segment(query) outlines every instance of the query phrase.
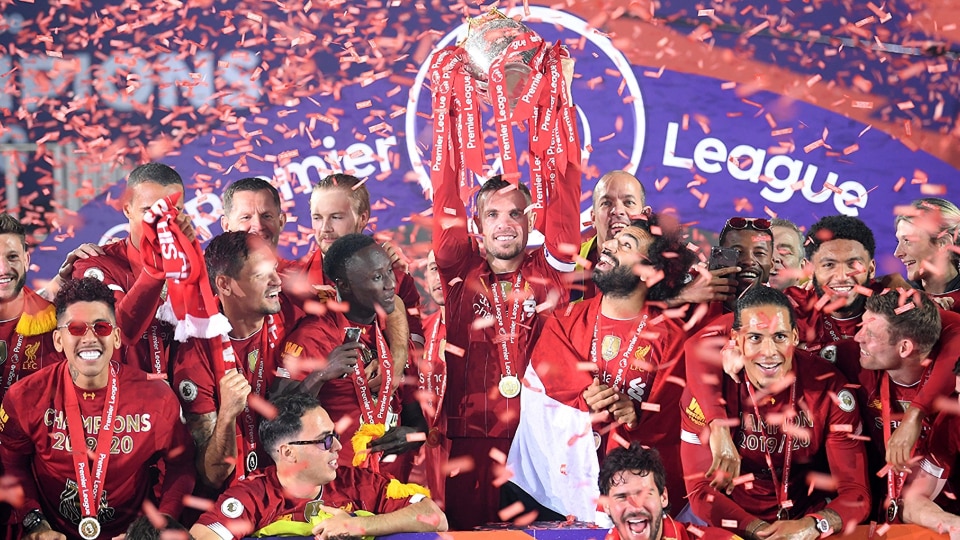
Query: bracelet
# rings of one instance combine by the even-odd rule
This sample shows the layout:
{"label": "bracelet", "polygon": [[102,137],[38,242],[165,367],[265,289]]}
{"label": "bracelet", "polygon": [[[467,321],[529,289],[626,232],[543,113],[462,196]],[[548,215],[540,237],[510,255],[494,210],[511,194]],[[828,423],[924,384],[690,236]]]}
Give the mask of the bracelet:
{"label": "bracelet", "polygon": [[763,528],[770,525],[766,521],[761,520],[758,524],[754,526],[752,530],[747,530],[748,535],[756,537],[756,532],[762,528]]}

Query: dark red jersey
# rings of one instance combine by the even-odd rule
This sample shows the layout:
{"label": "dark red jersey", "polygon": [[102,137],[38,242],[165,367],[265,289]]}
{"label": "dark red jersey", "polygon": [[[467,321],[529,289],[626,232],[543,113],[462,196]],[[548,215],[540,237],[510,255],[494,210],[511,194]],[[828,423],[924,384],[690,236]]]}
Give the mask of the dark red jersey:
{"label": "dark red jersey", "polygon": [[[756,518],[772,522],[776,519],[779,505],[777,485],[782,487],[785,467],[789,462],[788,493],[782,500],[792,502],[791,519],[826,508],[836,511],[845,523],[859,523],[867,516],[870,507],[865,446],[857,437],[863,434],[862,422],[856,399],[843,376],[833,365],[798,349],[793,357],[793,372],[797,376],[795,388],[788,387],[774,395],[758,397],[759,419],[756,413],[745,382],[737,383],[728,378],[723,379],[721,396],[728,419],[739,419],[739,424],[730,430],[741,457],[741,475],[753,475],[753,480],[737,485],[730,497],[712,488],[704,474],[712,462],[701,404],[687,388],[681,401],[682,416],[681,455],[689,499],[693,511],[711,525],[720,526],[723,520],[736,520],[740,531]],[[837,493],[828,493],[817,490],[808,495],[810,472],[831,476]],[[780,423],[792,414],[792,419],[786,420],[793,429],[786,434]],[[769,453],[773,464],[773,472],[768,466],[764,453]],[[789,447],[790,461],[785,458]]]}
{"label": "dark red jersey", "polygon": [[[67,362],[60,362],[16,383],[5,396],[0,414],[0,457],[8,474],[15,475],[24,487],[25,502],[15,519],[21,519],[28,510],[39,508],[55,530],[71,538],[79,538],[77,526],[82,516],[64,402],[65,392],[76,392],[87,442],[95,447],[108,388],[87,392],[72,385],[65,387],[64,378]],[[157,504],[158,511],[177,517],[182,509],[183,496],[190,493],[194,485],[194,446],[187,429],[181,420],[179,403],[167,384],[134,367],[113,362],[118,374],[118,406],[114,420],[109,462],[99,503],[98,517],[103,529],[101,537],[108,538],[124,533],[129,524],[140,514],[143,501],[152,495],[151,465],[163,460],[164,468],[162,498]]]}
{"label": "dark red jersey", "polygon": [[278,478],[275,466],[269,466],[262,474],[242,481],[228,489],[217,501],[213,509],[203,514],[197,523],[206,526],[226,540],[251,536],[272,524],[288,522],[309,524],[311,520],[305,515],[315,510],[317,500],[324,506],[336,508],[352,513],[361,510],[377,514],[384,514],[396,511],[411,504],[411,496],[394,497],[388,496],[388,485],[397,481],[366,470],[349,467],[338,467],[336,479],[322,487],[316,497],[309,499],[298,499],[288,496]]}
{"label": "dark red jersey", "polygon": [[[173,386],[177,392],[185,414],[200,415],[217,412],[220,404],[219,383],[215,368],[219,360],[214,356],[220,353],[220,338],[210,339],[191,338],[177,348],[173,365]],[[281,311],[273,316],[273,325],[266,316],[264,324],[258,331],[244,339],[231,339],[238,369],[244,374],[251,386],[252,392],[264,398],[276,378],[286,332],[304,315],[281,295]],[[243,435],[253,432],[255,441],[246,441],[247,449],[238,449],[247,467],[247,474],[258,466],[263,466],[272,462],[259,443],[259,416],[253,411],[254,426],[246,426],[245,414],[241,414],[237,421]],[[248,454],[252,442],[256,449],[256,459],[251,459]]]}
{"label": "dark red jersey", "polygon": [[25,287],[23,291],[25,303],[24,313],[13,319],[0,322],[0,400],[13,384],[26,376],[63,359],[63,355],[55,350],[52,339],[52,331],[56,324],[53,305]]}
{"label": "dark red jersey", "polygon": [[[837,318],[822,312],[823,305],[818,305],[823,299],[815,290],[797,287],[790,287],[783,291],[792,302],[797,321],[800,341],[808,350],[817,351],[821,348],[848,339],[852,339],[858,330],[862,319],[862,314],[848,318]],[[879,292],[883,288],[876,282],[871,282],[866,286]]]}
{"label": "dark red jersey", "polygon": [[[685,371],[683,348],[685,334],[679,322],[665,317],[656,309],[646,308],[641,316],[628,320],[611,319],[600,314],[601,295],[570,306],[566,312],[548,320],[532,353],[531,362],[548,396],[562,403],[589,411],[582,392],[598,377],[601,382],[631,397],[639,424],[631,431],[610,421],[593,424],[597,434],[605,434],[612,428],[622,439],[639,441],[643,445],[656,448],[664,455],[675,455],[679,451],[680,417],[676,408],[682,394]],[[683,497],[682,473],[678,460],[666,460],[671,496]],[[604,435],[605,447],[602,456],[619,446],[617,438]]]}
{"label": "dark red jersey", "polygon": [[116,315],[121,331],[123,345],[121,357],[123,361],[150,373],[168,373],[174,332],[173,326],[156,318],[156,312],[162,302],[165,282],[152,277],[143,270],[143,263],[139,252],[127,238],[120,241],[102,246],[105,255],[78,260],[74,263],[73,278],[78,279],[84,277],[95,277],[107,285],[114,293],[116,301]]}
{"label": "dark red jersey", "polygon": [[[373,365],[379,362],[378,350],[374,325],[364,325],[351,322],[341,313],[329,311],[322,316],[308,315],[288,334],[284,347],[285,362],[305,362],[304,367],[320,369],[329,354],[344,342],[344,332],[347,327],[361,327],[361,342],[366,346],[361,354],[365,364]],[[339,453],[338,463],[343,466],[351,465],[354,454],[353,448],[349,441],[360,425],[362,411],[355,384],[350,376],[325,382],[317,397],[322,405],[345,438],[343,448]],[[389,424],[396,425],[401,407],[401,398],[404,393],[402,386],[392,397],[391,406],[387,420]],[[302,380],[310,372],[284,365],[282,373],[291,372],[292,378]]]}
{"label": "dark red jersey", "polygon": [[[400,297],[406,309],[406,315],[412,340],[422,345],[424,337],[424,331],[419,313],[421,299],[413,277],[408,273],[394,268],[393,270],[396,280],[396,289],[395,294]],[[287,270],[288,275],[298,270],[300,274],[295,279],[306,279],[311,288],[318,285],[324,285],[329,287],[331,292],[325,294],[331,294],[335,284],[323,272],[323,253],[318,249],[309,255],[297,266],[290,265]],[[301,300],[305,300],[304,294],[297,295]],[[312,295],[309,299],[313,300],[317,297]]]}

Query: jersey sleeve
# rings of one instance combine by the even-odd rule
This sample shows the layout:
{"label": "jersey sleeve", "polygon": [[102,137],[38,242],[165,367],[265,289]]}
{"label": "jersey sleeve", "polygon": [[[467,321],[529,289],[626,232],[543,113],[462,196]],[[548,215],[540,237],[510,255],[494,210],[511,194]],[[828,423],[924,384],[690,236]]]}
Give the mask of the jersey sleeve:
{"label": "jersey sleeve", "polygon": [[933,362],[929,381],[921,387],[910,405],[920,410],[926,415],[936,412],[935,401],[942,396],[949,396],[955,390],[956,378],[953,372],[954,367],[960,355],[960,314],[948,311],[940,310],[941,320],[941,333],[937,344],[931,352],[931,358]]}
{"label": "jersey sleeve", "polygon": [[185,414],[200,415],[217,411],[217,404],[216,393],[219,383],[213,371],[213,363],[210,353],[209,340],[191,338],[188,342],[181,345],[177,349],[174,361],[173,385]]}
{"label": "jersey sleeve", "polygon": [[183,509],[183,498],[192,492],[196,479],[196,472],[194,463],[195,447],[190,434],[180,415],[180,408],[177,399],[165,383],[153,381],[162,390],[160,398],[164,404],[162,417],[164,436],[158,440],[163,450],[164,471],[162,489],[158,509],[162,513],[177,517]]}
{"label": "jersey sleeve", "polygon": [[240,483],[226,490],[218,499],[211,510],[206,512],[197,520],[197,524],[206,526],[224,540],[241,539],[250,535],[261,527],[263,511],[258,504],[258,498],[255,493],[257,486],[263,485],[258,479]]}
{"label": "jersey sleeve", "polygon": [[707,424],[714,420],[726,417],[721,391],[723,378],[727,376],[722,370],[722,349],[729,341],[729,331],[728,324],[732,322],[732,314],[718,318],[709,323],[699,332],[687,339],[684,348],[687,375],[686,379],[687,387],[700,405],[704,417]]}
{"label": "jersey sleeve", "polygon": [[955,415],[945,412],[938,415],[931,430],[931,438],[928,449],[928,455],[921,460],[920,467],[927,473],[940,479],[949,479],[956,459],[960,452],[960,416]]}
{"label": "jersey sleeve", "polygon": [[433,228],[432,232],[433,246],[438,267],[444,274],[451,277],[465,274],[475,250],[468,233],[466,208],[460,197],[458,184],[454,177],[447,181],[434,182],[433,189]]}
{"label": "jersey sleeve", "polygon": [[424,335],[424,331],[419,312],[421,302],[421,298],[414,280],[410,274],[405,272],[398,273],[397,288],[396,294],[400,297],[404,304],[409,327],[410,339],[422,346],[425,342]]}
{"label": "jersey sleeve", "polygon": [[[820,415],[827,417],[826,434],[826,453],[832,477],[836,481],[838,496],[827,504],[827,508],[837,512],[844,523],[861,523],[866,517],[870,508],[870,496],[867,472],[867,460],[865,447],[863,441],[855,437],[863,435],[862,421],[859,406],[851,391],[843,387],[846,381],[839,374],[827,380],[832,381],[832,392],[838,399],[823,398],[819,403],[809,405],[821,408]],[[850,426],[853,432],[837,428],[840,426]]]}
{"label": "jersey sleeve", "polygon": [[40,508],[38,488],[32,472],[32,462],[35,452],[35,446],[24,424],[24,419],[17,402],[22,394],[11,390],[5,395],[0,408],[0,462],[3,474],[14,477],[19,483],[23,489],[24,497],[20,510],[15,511],[11,514],[12,524],[18,524],[29,510]]}
{"label": "jersey sleeve", "polygon": [[[404,484],[398,481],[379,474],[360,469],[351,469],[349,477],[339,482],[339,486],[347,492],[343,494],[359,502],[360,506],[378,515],[394,512],[412,504],[411,498],[416,496],[415,490],[410,487],[420,488],[414,484]],[[339,476],[346,469],[341,467],[338,471]]]}
{"label": "jersey sleeve", "polygon": [[712,457],[708,442],[708,432],[700,401],[693,396],[689,387],[684,392],[680,402],[681,412],[681,435],[680,454],[688,500],[693,512],[713,526],[718,526],[725,520],[737,520],[737,529],[744,530],[756,517],[736,503],[732,498],[710,486],[710,480],[705,475],[712,462]]}
{"label": "jersey sleeve", "polygon": [[301,381],[310,373],[323,368],[326,364],[326,359],[330,352],[342,343],[343,335],[338,335],[340,328],[333,317],[328,314],[321,317],[314,315],[309,315],[303,318],[297,326],[286,336],[282,350],[280,376],[294,380]]}

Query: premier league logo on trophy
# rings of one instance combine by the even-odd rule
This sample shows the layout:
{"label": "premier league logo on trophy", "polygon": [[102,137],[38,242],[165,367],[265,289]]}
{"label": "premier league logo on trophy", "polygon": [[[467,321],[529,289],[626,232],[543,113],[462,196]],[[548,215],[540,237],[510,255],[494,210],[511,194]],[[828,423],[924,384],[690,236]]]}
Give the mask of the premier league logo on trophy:
{"label": "premier league logo on trophy", "polygon": [[429,79],[432,83],[434,130],[431,178],[435,186],[444,179],[458,181],[463,189],[473,184],[470,171],[484,177],[483,137],[480,101],[491,104],[494,115],[493,121],[504,179],[515,183],[520,180],[520,151],[514,141],[514,126],[518,124],[529,139],[527,160],[534,212],[539,223],[551,190],[566,178],[579,177],[581,150],[569,86],[573,72],[573,63],[567,50],[559,44],[550,45],[525,25],[495,10],[468,21],[468,35],[458,46],[441,49],[431,58]]}
{"label": "premier league logo on trophy", "polygon": [[[459,45],[465,53],[465,63],[464,68],[468,74],[478,81],[477,88],[482,99],[490,104],[488,75],[494,62],[505,55],[510,44],[524,35],[532,32],[528,27],[496,10],[492,10],[487,15],[469,20],[467,37]],[[512,61],[503,65],[503,74],[506,84],[508,100],[514,106],[519,98],[518,92],[533,75],[532,64],[534,57],[533,50],[527,50]]]}

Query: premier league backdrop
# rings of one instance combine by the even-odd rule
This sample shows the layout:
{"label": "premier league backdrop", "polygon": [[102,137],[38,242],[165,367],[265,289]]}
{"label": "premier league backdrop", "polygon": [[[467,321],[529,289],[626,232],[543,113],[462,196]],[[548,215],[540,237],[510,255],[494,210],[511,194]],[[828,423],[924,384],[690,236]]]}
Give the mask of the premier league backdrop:
{"label": "premier league backdrop", "polygon": [[[127,168],[154,159],[173,166],[187,182],[186,208],[205,237],[219,232],[222,187],[245,176],[263,176],[278,186],[290,217],[280,249],[286,257],[303,256],[310,247],[310,185],[329,173],[343,171],[365,179],[373,198],[373,225],[379,232],[405,226],[403,242],[424,238],[415,229],[430,217],[429,174],[432,129],[427,61],[433,51],[463,38],[465,15],[478,15],[483,6],[412,0],[248,2],[157,0],[156,2],[42,2],[4,1],[0,24],[0,136],[8,179],[19,178],[18,211],[46,238],[33,255],[35,277],[49,278],[73,246],[125,235],[126,220],[118,206],[122,183],[98,194],[96,184],[56,176],[64,159]],[[785,217],[805,227],[823,215],[840,213],[864,218],[876,232],[881,271],[900,271],[892,262],[895,208],[923,195],[956,196],[959,170],[920,148],[923,133],[946,133],[956,128],[958,67],[948,47],[883,50],[884,42],[934,37],[895,5],[852,7],[826,1],[814,15],[801,3],[755,2],[717,11],[679,0],[636,14],[634,2],[570,2],[552,7],[500,5],[549,41],[566,44],[577,63],[573,91],[584,149],[583,220],[588,227],[589,194],[600,174],[617,168],[632,171],[643,181],[654,209],[675,208],[685,221],[715,231],[732,215]],[[656,59],[682,54],[682,47],[725,51],[729,77],[694,62],[670,70]],[[802,78],[800,87],[744,82],[744,65],[764,80],[764,70]],[[836,112],[837,102],[815,104],[809,89],[831,90],[860,112],[858,119]],[[651,31],[672,33],[643,54],[628,50],[634,36]],[[90,200],[75,212],[59,206],[56,191],[65,187]],[[491,124],[487,123],[486,153],[491,175],[500,169]]]}

